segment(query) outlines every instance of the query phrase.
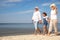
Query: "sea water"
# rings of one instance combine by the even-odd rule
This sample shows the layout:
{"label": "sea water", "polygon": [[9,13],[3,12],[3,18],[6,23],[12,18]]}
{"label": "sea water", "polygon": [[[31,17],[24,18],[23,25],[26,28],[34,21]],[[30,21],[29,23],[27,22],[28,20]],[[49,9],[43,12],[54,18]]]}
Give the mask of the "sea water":
{"label": "sea water", "polygon": [[[23,33],[32,33],[34,31],[34,27],[33,23],[0,23],[0,35],[11,34],[20,33],[18,34]],[[43,30],[43,24],[40,24],[38,25],[41,30]],[[59,22],[57,27],[59,32],[60,30],[60,23]],[[48,27],[49,29],[49,26]]]}

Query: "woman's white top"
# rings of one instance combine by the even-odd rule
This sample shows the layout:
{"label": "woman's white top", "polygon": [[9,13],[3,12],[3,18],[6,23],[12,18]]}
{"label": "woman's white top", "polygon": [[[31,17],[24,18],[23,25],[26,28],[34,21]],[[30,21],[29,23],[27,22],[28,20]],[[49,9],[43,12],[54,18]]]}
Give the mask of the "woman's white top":
{"label": "woman's white top", "polygon": [[50,18],[53,19],[57,19],[57,17],[56,10],[51,10],[51,14]]}
{"label": "woman's white top", "polygon": [[37,11],[33,13],[32,21],[33,19],[33,21],[37,21],[41,20],[41,15],[39,11]]}

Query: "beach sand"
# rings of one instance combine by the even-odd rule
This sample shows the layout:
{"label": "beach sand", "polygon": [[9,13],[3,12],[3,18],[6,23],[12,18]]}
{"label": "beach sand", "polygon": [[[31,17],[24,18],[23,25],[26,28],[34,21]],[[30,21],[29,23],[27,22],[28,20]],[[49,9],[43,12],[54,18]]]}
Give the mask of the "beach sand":
{"label": "beach sand", "polygon": [[53,34],[49,35],[51,36],[43,35],[37,35],[31,34],[27,34],[25,35],[20,35],[8,36],[4,36],[0,37],[0,40],[60,40],[60,35],[57,36]]}

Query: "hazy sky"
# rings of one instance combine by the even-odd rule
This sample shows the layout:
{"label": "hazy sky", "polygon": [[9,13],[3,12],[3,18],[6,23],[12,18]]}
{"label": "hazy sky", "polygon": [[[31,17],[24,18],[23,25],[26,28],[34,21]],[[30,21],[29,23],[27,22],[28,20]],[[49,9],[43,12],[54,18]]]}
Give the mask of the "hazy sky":
{"label": "hazy sky", "polygon": [[43,13],[41,12],[45,12],[49,15],[47,16],[50,16],[50,5],[51,3],[55,3],[57,7],[58,11],[58,19],[59,21],[57,22],[60,22],[60,0],[0,0],[0,23],[27,23],[31,22],[31,18],[34,11],[35,6],[38,6],[40,10],[41,14]]}

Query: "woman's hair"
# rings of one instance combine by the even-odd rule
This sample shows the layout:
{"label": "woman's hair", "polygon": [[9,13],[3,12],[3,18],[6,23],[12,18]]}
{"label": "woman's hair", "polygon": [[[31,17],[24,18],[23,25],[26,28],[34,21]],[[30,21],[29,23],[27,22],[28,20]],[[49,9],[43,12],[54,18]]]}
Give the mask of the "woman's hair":
{"label": "woman's hair", "polygon": [[47,13],[45,12],[42,13],[46,16],[47,16]]}

